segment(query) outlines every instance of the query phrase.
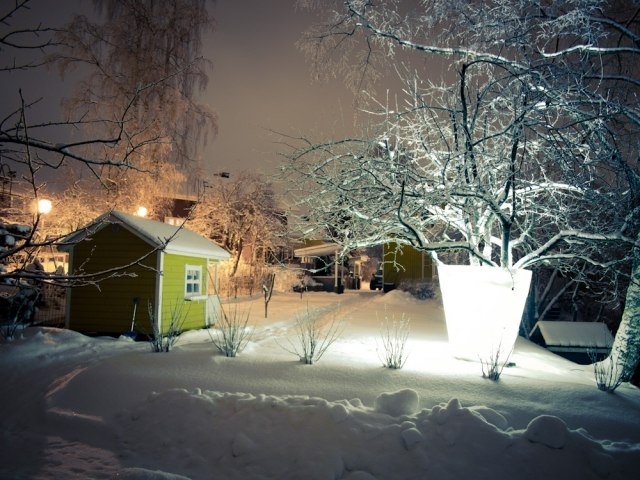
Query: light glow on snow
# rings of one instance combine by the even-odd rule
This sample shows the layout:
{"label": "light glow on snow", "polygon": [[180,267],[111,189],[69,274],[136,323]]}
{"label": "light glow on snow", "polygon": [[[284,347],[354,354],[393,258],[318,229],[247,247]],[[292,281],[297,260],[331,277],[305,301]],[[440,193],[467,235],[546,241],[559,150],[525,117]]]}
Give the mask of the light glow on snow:
{"label": "light glow on snow", "polygon": [[495,267],[440,264],[438,270],[449,340],[453,355],[458,358],[476,361],[481,360],[487,361],[499,354],[498,358],[506,361],[511,353],[516,339],[531,280],[531,272],[527,270],[511,271]]}
{"label": "light glow on snow", "polygon": [[[247,313],[255,329],[248,348],[231,360],[216,351],[206,330],[183,333],[171,353],[152,353],[146,342],[85,336],[72,331],[48,328],[29,328],[10,342],[0,342],[0,363],[5,373],[0,392],[6,414],[0,417],[0,478],[58,479],[191,480],[313,479],[372,480],[411,478],[500,480],[549,478],[625,480],[636,476],[640,457],[640,390],[624,383],[612,396],[596,390],[591,367],[574,364],[520,337],[514,352],[515,368],[506,368],[497,383],[482,378],[478,363],[456,360],[448,354],[443,308],[439,299],[418,300],[397,289],[384,295],[365,288],[361,291],[346,291],[343,295],[321,292],[275,293],[269,305],[269,319],[264,319],[262,296],[226,302]],[[308,309],[322,321],[344,321],[344,332],[317,365],[304,365],[279,345],[296,338],[295,315]],[[410,318],[407,366],[399,371],[382,368],[377,353],[382,319]]]}

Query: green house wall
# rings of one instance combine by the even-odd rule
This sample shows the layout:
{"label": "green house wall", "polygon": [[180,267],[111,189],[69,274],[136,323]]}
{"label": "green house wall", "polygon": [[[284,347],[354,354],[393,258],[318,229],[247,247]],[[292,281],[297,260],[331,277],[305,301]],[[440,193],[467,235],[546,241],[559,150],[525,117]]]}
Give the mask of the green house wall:
{"label": "green house wall", "polygon": [[[68,328],[87,333],[116,334],[130,331],[134,313],[134,299],[138,300],[135,312],[135,328],[139,331],[149,331],[148,304],[155,305],[156,264],[158,252],[153,252],[140,263],[148,267],[134,266],[117,273],[118,277],[101,280],[98,286],[73,287],[69,292],[68,315]],[[80,242],[74,246],[70,267],[70,271],[76,273],[94,273],[130,263],[150,253],[153,248],[118,224],[112,224],[93,234],[90,239]]]}
{"label": "green house wall", "polygon": [[164,334],[168,333],[173,318],[179,319],[182,323],[181,331],[206,327],[206,307],[207,303],[205,299],[191,300],[185,300],[185,277],[187,265],[201,266],[202,276],[202,296],[206,295],[208,278],[207,271],[207,260],[203,258],[165,254],[163,264],[161,315],[162,321],[161,326]]}
{"label": "green house wall", "polygon": [[[404,280],[433,280],[433,262],[431,256],[424,252],[419,251],[408,245],[399,245],[393,242],[384,245],[384,282],[398,285]],[[399,267],[394,267],[394,261]]]}

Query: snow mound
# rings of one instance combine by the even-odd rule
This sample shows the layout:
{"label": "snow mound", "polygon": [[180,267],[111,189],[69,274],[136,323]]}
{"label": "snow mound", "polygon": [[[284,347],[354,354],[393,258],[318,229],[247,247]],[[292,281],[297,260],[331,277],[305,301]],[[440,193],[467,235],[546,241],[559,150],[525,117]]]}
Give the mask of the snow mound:
{"label": "snow mound", "polygon": [[404,389],[399,391],[391,393],[383,393],[376,398],[375,403],[375,410],[380,413],[385,413],[396,418],[403,415],[410,415],[418,411],[419,403],[419,395],[415,390],[409,389]]}
{"label": "snow mound", "polygon": [[386,304],[391,305],[402,305],[408,303],[414,304],[422,301],[417,299],[409,293],[405,291],[394,289],[380,296],[374,300],[374,302]]}
{"label": "snow mound", "polygon": [[496,411],[492,409],[485,406],[474,406],[469,409],[482,417],[485,421],[499,429],[503,430],[507,429],[509,425],[507,419],[503,415]]}
{"label": "snow mound", "polygon": [[0,344],[0,352],[11,350],[10,362],[25,362],[32,363],[33,359],[38,361],[39,366],[60,361],[67,361],[74,358],[83,358],[90,352],[94,361],[105,355],[112,355],[115,348],[132,349],[140,347],[130,340],[123,341],[109,337],[92,338],[71,330],[48,327],[34,327],[26,329],[10,343]]}
{"label": "snow mound", "polygon": [[124,480],[192,480],[188,477],[159,471],[155,471],[139,468],[127,468],[119,472],[118,478]]}
{"label": "snow mound", "polygon": [[559,449],[564,447],[567,441],[569,435],[569,431],[565,423],[560,419],[554,416],[543,415],[535,418],[529,423],[524,433],[525,438],[534,443],[540,443],[549,447]]}
{"label": "snow mound", "polygon": [[609,451],[581,431],[570,431],[561,419],[548,415],[537,416],[525,430],[514,430],[500,413],[483,406],[463,407],[457,398],[429,409],[418,410],[419,395],[411,389],[382,394],[376,399],[374,408],[365,407],[359,400],[328,401],[324,399],[304,396],[278,396],[177,389],[151,395],[137,406],[118,415],[117,421],[121,450],[118,454],[127,470],[124,478],[150,480],[178,479],[180,474],[192,478],[207,478],[207,472],[215,471],[218,478],[236,479],[253,478],[290,478],[367,480],[389,478],[416,478],[416,472],[422,472],[425,478],[468,478],[472,470],[475,478],[520,478],[523,471],[530,472],[529,478],[615,478],[615,464]]}

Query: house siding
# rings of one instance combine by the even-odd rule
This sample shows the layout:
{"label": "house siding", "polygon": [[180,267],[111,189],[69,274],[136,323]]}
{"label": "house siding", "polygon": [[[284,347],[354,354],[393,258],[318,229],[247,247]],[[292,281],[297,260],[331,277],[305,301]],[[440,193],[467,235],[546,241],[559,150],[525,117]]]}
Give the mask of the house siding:
{"label": "house siding", "polygon": [[[206,324],[205,318],[206,310],[206,301],[204,297],[207,293],[207,260],[203,258],[170,254],[166,254],[164,258],[164,265],[161,304],[162,330],[164,334],[168,333],[173,315],[184,319],[181,330],[203,328]],[[201,294],[203,299],[191,301],[185,300],[185,271],[186,265],[201,266],[202,278]]]}
{"label": "house siding", "polygon": [[[150,324],[148,313],[148,304],[155,305],[155,270],[157,251],[140,262],[149,268],[134,266],[120,273],[117,277],[103,280],[97,286],[75,287],[69,291],[68,328],[87,333],[97,332],[105,334],[117,334],[129,331],[133,317],[134,298],[138,299],[135,330],[142,332],[150,332]],[[72,272],[82,266],[83,273],[94,273],[130,263],[152,252],[152,247],[120,225],[112,224],[93,234],[90,240],[82,241],[75,245],[70,267]],[[135,277],[123,275],[135,273]]]}
{"label": "house siding", "polygon": [[392,242],[384,245],[384,258],[385,262],[395,262],[403,267],[398,270],[396,270],[392,263],[384,263],[384,282],[398,285],[404,280],[424,280],[428,281],[433,279],[433,275],[432,260],[431,256],[412,247],[404,245],[400,246]]}

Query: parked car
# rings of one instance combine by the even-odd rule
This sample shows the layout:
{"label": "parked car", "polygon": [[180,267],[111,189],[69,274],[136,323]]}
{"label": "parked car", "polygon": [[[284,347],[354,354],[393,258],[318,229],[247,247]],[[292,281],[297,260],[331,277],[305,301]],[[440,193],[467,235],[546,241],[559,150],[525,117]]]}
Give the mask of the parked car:
{"label": "parked car", "polygon": [[383,273],[382,269],[378,269],[374,274],[373,272],[370,282],[370,289],[373,290],[382,290],[384,285],[383,274]]}

